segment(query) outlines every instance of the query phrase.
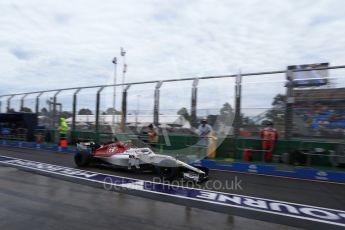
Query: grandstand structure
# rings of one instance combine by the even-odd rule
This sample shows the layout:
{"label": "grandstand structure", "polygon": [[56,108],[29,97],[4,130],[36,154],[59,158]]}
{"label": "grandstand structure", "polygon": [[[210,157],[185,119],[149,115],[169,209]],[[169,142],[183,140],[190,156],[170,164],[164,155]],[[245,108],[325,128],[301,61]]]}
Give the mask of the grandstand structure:
{"label": "grandstand structure", "polygon": [[295,99],[294,108],[294,123],[297,129],[303,129],[303,131],[299,130],[299,134],[303,136],[307,136],[335,138],[345,137],[345,88],[320,88],[316,89],[295,89],[294,92]]}

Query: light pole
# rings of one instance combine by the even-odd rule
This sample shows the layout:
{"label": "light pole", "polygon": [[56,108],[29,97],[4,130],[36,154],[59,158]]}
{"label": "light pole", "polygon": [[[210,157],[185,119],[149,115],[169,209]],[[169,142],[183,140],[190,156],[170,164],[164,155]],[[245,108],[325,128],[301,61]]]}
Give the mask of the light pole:
{"label": "light pole", "polygon": [[140,107],[140,96],[142,95],[137,95],[137,101],[136,116],[136,128],[138,128],[138,119]]}
{"label": "light pole", "polygon": [[[121,48],[121,55],[123,58],[123,65],[122,80],[122,84],[124,84],[125,80],[125,75],[127,71],[127,66],[126,61],[125,57],[126,58],[125,54],[126,56],[126,52],[122,46]],[[122,85],[122,90],[124,87],[124,85]]]}
{"label": "light pole", "polygon": [[117,79],[116,80],[117,76],[117,57],[113,57],[115,58],[112,61],[112,62],[114,65],[114,78],[113,85],[114,83],[113,94],[113,108],[114,112],[113,110],[112,122],[112,126],[115,132],[115,123],[116,107],[116,85],[115,87],[116,83]]}
{"label": "light pole", "polygon": [[[120,53],[123,58],[123,63],[122,80],[122,92],[124,92],[124,86],[125,78],[125,74],[127,70],[127,66],[125,58],[126,52],[123,48],[124,47],[122,47],[121,46]],[[124,115],[122,110],[121,113],[121,130],[124,131],[125,124],[124,121]]]}

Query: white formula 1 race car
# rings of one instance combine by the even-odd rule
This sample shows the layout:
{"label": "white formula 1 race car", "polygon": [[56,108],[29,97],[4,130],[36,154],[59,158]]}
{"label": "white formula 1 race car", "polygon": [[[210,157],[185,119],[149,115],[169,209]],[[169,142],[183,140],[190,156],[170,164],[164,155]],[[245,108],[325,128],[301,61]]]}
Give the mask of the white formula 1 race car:
{"label": "white formula 1 race car", "polygon": [[149,148],[137,148],[128,143],[122,142],[114,142],[109,144],[101,145],[96,144],[93,142],[79,142],[77,145],[77,152],[74,158],[75,164],[79,167],[86,167],[91,164],[108,165],[118,168],[125,168],[134,171],[144,171],[149,170],[158,173],[162,179],[167,180],[183,179],[192,180],[196,182],[202,182],[208,178],[208,168],[195,167],[190,165],[189,164],[171,156],[156,154]]}

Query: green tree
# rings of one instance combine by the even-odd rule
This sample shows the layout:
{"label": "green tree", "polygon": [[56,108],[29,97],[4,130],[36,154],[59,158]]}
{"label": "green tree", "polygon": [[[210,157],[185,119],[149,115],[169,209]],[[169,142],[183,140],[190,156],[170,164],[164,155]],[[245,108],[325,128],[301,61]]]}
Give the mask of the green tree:
{"label": "green tree", "polygon": [[41,109],[40,114],[40,115],[44,116],[48,114],[48,111],[45,107]]}
{"label": "green tree", "polygon": [[234,119],[235,113],[234,115],[234,111],[230,104],[227,102],[225,103],[224,103],[222,108],[220,110],[219,120],[227,125],[232,125]]}
{"label": "green tree", "polygon": [[187,109],[184,107],[182,107],[182,108],[178,110],[177,114],[183,116],[186,120],[190,121],[191,119],[191,118],[190,114],[189,114]]}
{"label": "green tree", "polygon": [[248,116],[245,116],[242,112],[241,115],[241,124],[246,126],[255,125],[255,121],[254,123]]}
{"label": "green tree", "polygon": [[79,110],[78,115],[93,115],[91,110],[87,108],[83,108]]}
{"label": "green tree", "polygon": [[20,109],[20,112],[25,112],[32,113],[32,110],[31,109],[27,107],[24,107]]}
{"label": "green tree", "polygon": [[275,96],[272,103],[272,109],[268,110],[268,111],[266,114],[266,118],[270,120],[276,124],[281,124],[284,122],[285,116],[285,110],[286,100],[286,96],[282,94],[279,94]]}
{"label": "green tree", "polygon": [[67,111],[64,111],[60,113],[60,117],[67,119],[68,118],[72,117],[73,114],[72,113]]}
{"label": "green tree", "polygon": [[119,115],[122,113],[118,111],[113,108],[108,108],[105,113],[107,115]]}

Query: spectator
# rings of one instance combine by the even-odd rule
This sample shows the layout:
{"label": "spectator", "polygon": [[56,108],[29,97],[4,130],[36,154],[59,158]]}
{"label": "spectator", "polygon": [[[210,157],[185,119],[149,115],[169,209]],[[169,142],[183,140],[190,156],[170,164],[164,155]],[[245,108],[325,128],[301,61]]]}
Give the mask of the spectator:
{"label": "spectator", "polygon": [[157,130],[154,128],[153,124],[151,124],[147,127],[149,128],[148,133],[148,142],[151,147],[156,147],[158,143],[159,138]]}
{"label": "spectator", "polygon": [[197,133],[199,136],[199,140],[197,144],[199,148],[198,151],[199,158],[203,158],[207,157],[207,150],[210,143],[210,139],[212,136],[213,131],[212,127],[208,124],[206,119],[202,119],[197,131]]}

